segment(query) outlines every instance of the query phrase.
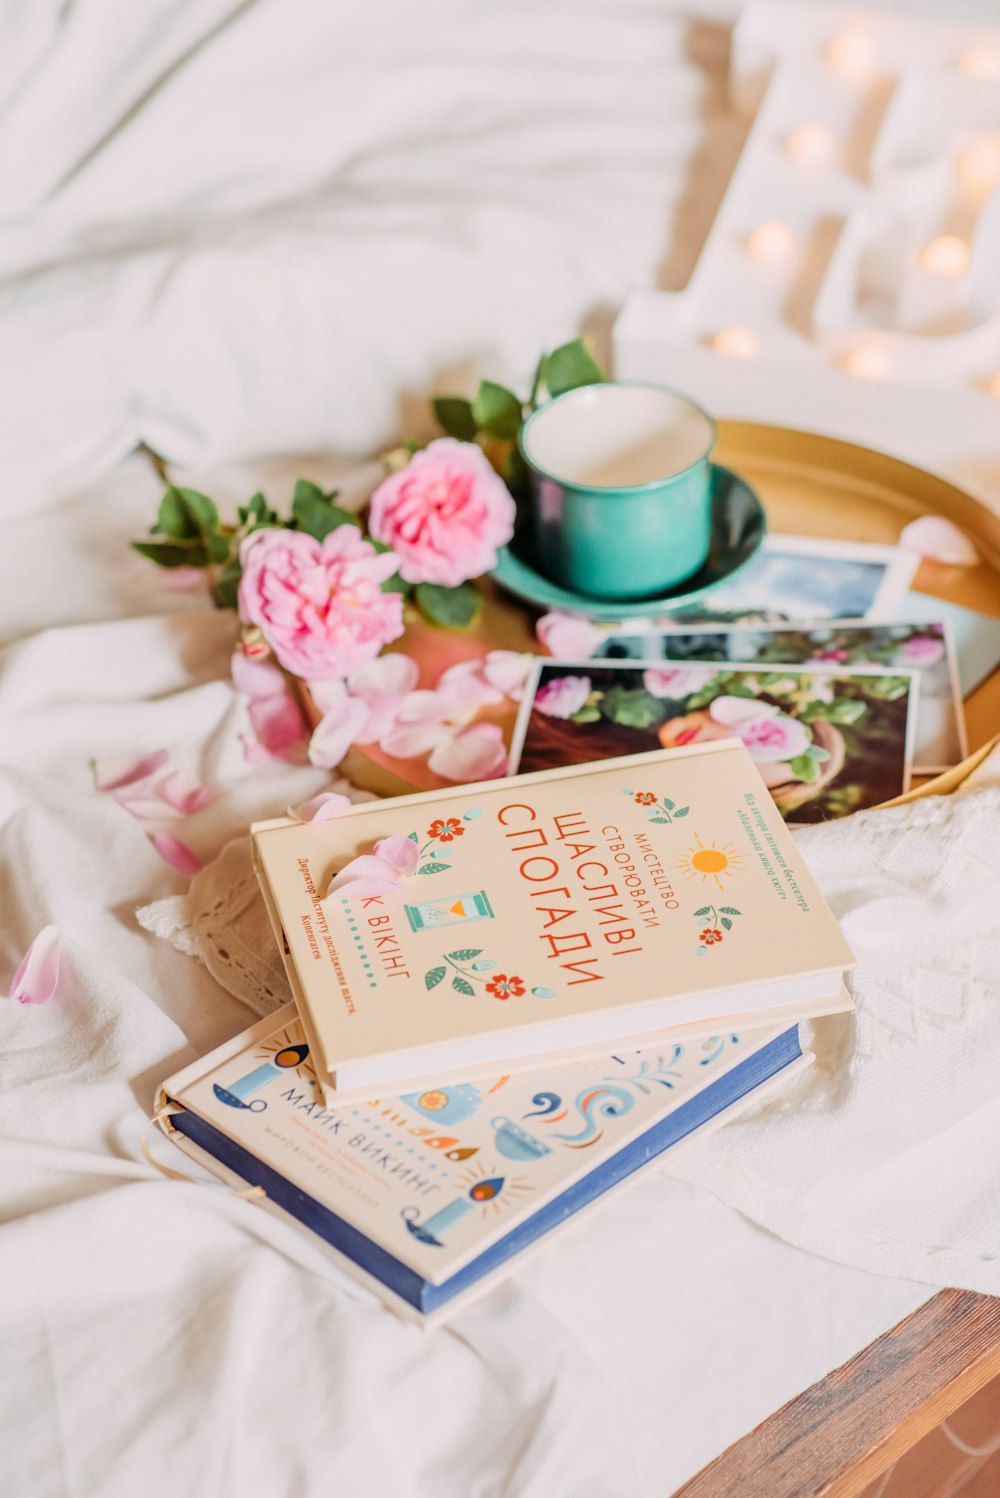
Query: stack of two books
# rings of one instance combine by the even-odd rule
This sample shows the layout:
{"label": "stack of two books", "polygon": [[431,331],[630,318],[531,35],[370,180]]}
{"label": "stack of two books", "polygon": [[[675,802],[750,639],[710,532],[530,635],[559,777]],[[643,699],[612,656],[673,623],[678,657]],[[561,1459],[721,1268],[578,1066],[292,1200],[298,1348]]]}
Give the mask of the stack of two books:
{"label": "stack of two books", "polygon": [[[719,741],[363,805],[321,825],[268,822],[254,828],[256,867],[296,1001],[164,1084],[165,1129],[176,1142],[226,1180],[262,1187],[265,1204],[317,1233],[347,1269],[403,1310],[427,1322],[462,1304],[531,1246],[668,1149],[765,1094],[804,1061],[797,1021],[850,1007],[843,979],[851,954],[743,745]],[[418,850],[415,872],[389,893],[325,892],[337,871],[390,835],[411,838]]]}

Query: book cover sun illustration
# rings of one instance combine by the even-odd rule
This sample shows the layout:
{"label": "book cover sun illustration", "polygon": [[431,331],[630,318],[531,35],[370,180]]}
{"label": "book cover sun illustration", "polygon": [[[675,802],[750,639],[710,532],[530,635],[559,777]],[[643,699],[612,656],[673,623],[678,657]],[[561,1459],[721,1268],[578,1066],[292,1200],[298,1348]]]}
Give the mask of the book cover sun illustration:
{"label": "book cover sun illustration", "polygon": [[[742,744],[724,741],[360,805],[321,825],[272,822],[254,827],[255,863],[325,1095],[461,1075],[495,1064],[526,1065],[532,1056],[573,1056],[681,1026],[775,1012],[825,1012],[844,1007],[841,978],[853,958]],[[392,894],[323,897],[332,875],[382,837],[412,837],[419,847],[416,871]]]}

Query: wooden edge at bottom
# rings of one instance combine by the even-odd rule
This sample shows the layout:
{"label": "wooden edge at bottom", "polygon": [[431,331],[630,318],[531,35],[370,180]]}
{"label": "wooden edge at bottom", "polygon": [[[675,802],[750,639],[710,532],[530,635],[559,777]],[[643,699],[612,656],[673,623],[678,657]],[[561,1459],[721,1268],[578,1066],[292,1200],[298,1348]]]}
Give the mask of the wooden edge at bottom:
{"label": "wooden edge at bottom", "polygon": [[943,1290],[840,1367],[783,1406],[677,1490],[673,1498],[854,1498],[919,1440],[1000,1372],[1000,1299],[958,1290]]}

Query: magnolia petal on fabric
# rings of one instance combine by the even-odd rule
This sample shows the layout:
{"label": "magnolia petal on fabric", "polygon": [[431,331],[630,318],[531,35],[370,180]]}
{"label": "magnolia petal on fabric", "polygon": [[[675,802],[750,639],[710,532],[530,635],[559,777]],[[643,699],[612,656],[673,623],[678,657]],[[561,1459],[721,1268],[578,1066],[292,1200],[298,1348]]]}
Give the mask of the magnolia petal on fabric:
{"label": "magnolia petal on fabric", "polygon": [[334,876],[327,889],[327,896],[336,893],[342,895],[373,895],[390,893],[400,889],[401,880],[400,871],[385,859],[375,854],[364,854],[352,860]]}
{"label": "magnolia petal on fabric", "polygon": [[203,809],[213,799],[213,792],[203,784],[191,769],[180,769],[169,775],[158,788],[158,794],[166,805],[182,816],[190,816]]}
{"label": "magnolia petal on fabric", "polygon": [[506,697],[514,701],[521,701],[526,682],[536,658],[532,654],[503,650],[495,650],[488,653],[483,663],[483,674],[488,683]]}
{"label": "magnolia petal on fabric", "polygon": [[321,768],[331,769],[339,765],[352,745],[364,733],[369,714],[368,706],[359,699],[345,697],[341,704],[326,713],[313,733],[308,745],[308,757],[311,763]]}
{"label": "magnolia petal on fabric", "polygon": [[947,565],[974,566],[978,564],[979,556],[972,542],[954,523],[942,516],[924,515],[907,524],[900,533],[899,544],[906,549]]}
{"label": "magnolia petal on fabric", "polygon": [[93,762],[96,789],[102,792],[110,792],[147,780],[167,764],[169,756],[167,749],[159,749],[151,752],[99,758]]}
{"label": "magnolia petal on fabric", "polygon": [[190,876],[200,871],[203,866],[201,861],[191,848],[171,834],[161,831],[152,834],[151,841],[161,857],[181,874]]}
{"label": "magnolia petal on fabric", "polygon": [[443,778],[457,783],[489,779],[505,773],[507,768],[507,754],[501,729],[496,724],[474,724],[449,737],[435,748],[428,760],[429,768]]}
{"label": "magnolia petal on fabric", "polygon": [[288,807],[288,815],[302,823],[311,824],[320,823],[342,815],[352,804],[347,796],[333,792],[322,792],[299,805],[297,808]]}
{"label": "magnolia petal on fabric", "polygon": [[49,1001],[57,992],[61,963],[60,933],[56,925],[48,925],[39,932],[27,950],[12,979],[8,997],[23,1004],[41,1004]]}
{"label": "magnolia petal on fabric", "polygon": [[551,612],[541,617],[536,624],[536,634],[540,642],[554,657],[569,661],[590,659],[602,638],[601,632],[587,619],[569,614],[558,612]]}
{"label": "magnolia petal on fabric", "polygon": [[287,683],[281,669],[269,660],[253,661],[241,652],[235,652],[231,661],[231,676],[237,691],[252,700],[278,696],[287,692]]}
{"label": "magnolia petal on fabric", "polygon": [[386,862],[403,875],[409,875],[415,870],[419,857],[419,848],[417,843],[408,836],[394,835],[377,841],[374,846],[374,854]]}

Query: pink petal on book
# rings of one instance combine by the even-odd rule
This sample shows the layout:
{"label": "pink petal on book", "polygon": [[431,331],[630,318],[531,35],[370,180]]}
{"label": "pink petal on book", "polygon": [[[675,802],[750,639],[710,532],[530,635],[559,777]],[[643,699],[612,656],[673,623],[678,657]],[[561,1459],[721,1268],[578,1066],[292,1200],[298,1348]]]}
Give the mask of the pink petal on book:
{"label": "pink petal on book", "polygon": [[495,724],[474,724],[454,735],[434,750],[428,761],[429,768],[443,778],[457,783],[489,779],[505,773],[507,768],[507,755],[501,729]]}
{"label": "pink petal on book", "polygon": [[201,861],[192,849],[178,839],[165,832],[153,833],[151,840],[159,855],[181,874],[190,876],[200,871],[203,866]]}
{"label": "pink petal on book", "polygon": [[553,612],[541,617],[536,624],[536,635],[543,646],[556,658],[571,662],[589,659],[602,638],[601,632],[587,619],[565,613]]}
{"label": "pink petal on book", "polygon": [[383,860],[402,875],[409,875],[415,870],[419,856],[419,845],[409,836],[395,835],[377,841],[374,846],[374,854]]}
{"label": "pink petal on book", "polygon": [[308,745],[308,756],[311,763],[322,768],[331,769],[339,765],[352,745],[365,730],[369,713],[368,705],[357,699],[346,697],[340,705],[327,712],[313,733]]}
{"label": "pink petal on book", "polygon": [[235,652],[231,661],[231,672],[233,683],[237,691],[252,700],[283,695],[288,690],[286,681],[280,669],[271,661],[253,661],[241,652]]}
{"label": "pink petal on book", "polygon": [[969,539],[953,522],[942,516],[924,515],[906,525],[900,534],[899,541],[900,546],[943,564],[963,566],[976,566],[979,560],[978,553]]}
{"label": "pink petal on book", "polygon": [[348,797],[335,792],[322,792],[303,803],[295,809],[289,808],[289,815],[301,822],[311,824],[320,823],[342,815],[352,804]]}
{"label": "pink petal on book", "polygon": [[96,789],[103,792],[110,792],[146,780],[158,771],[167,763],[169,756],[167,749],[161,749],[146,753],[101,758],[94,761],[94,776]]}
{"label": "pink petal on book", "polygon": [[9,989],[9,997],[23,1004],[41,1004],[51,999],[57,991],[60,968],[60,940],[58,928],[54,925],[48,925],[40,931],[29,947],[15,973]]}
{"label": "pink petal on book", "polygon": [[400,876],[398,871],[382,857],[374,854],[360,855],[347,864],[331,881],[327,890],[327,896],[334,894],[369,895],[390,893],[400,889]]}
{"label": "pink petal on book", "polygon": [[213,792],[202,783],[195,773],[189,769],[182,769],[174,772],[165,779],[158,788],[158,793],[166,805],[182,816],[191,816],[205,807],[212,799]]}

